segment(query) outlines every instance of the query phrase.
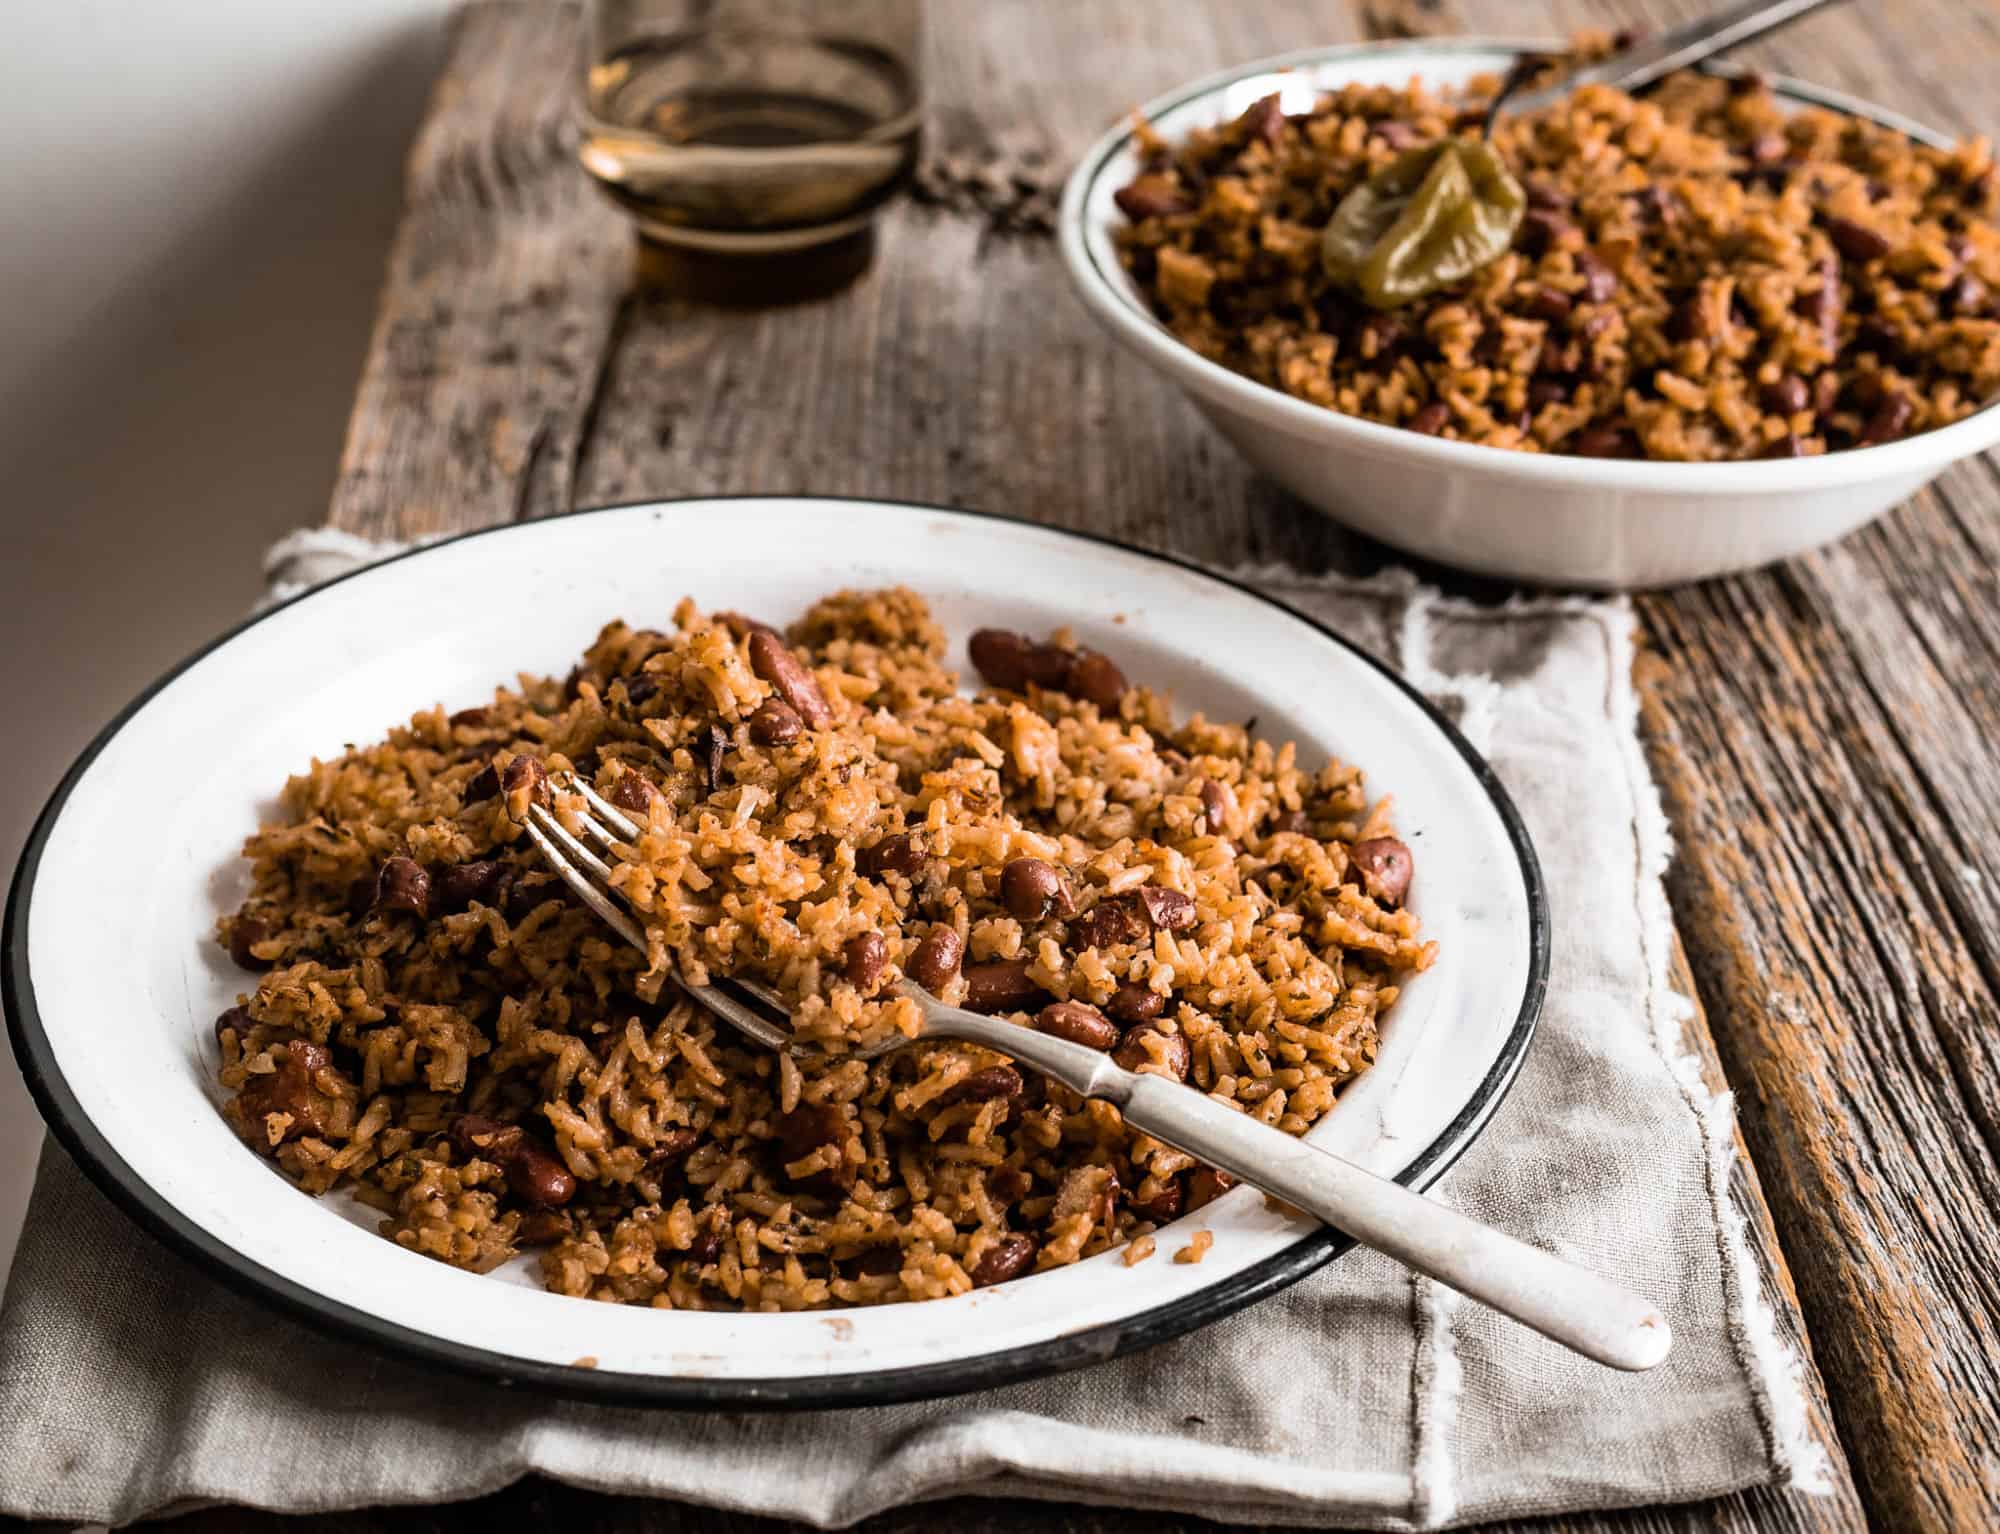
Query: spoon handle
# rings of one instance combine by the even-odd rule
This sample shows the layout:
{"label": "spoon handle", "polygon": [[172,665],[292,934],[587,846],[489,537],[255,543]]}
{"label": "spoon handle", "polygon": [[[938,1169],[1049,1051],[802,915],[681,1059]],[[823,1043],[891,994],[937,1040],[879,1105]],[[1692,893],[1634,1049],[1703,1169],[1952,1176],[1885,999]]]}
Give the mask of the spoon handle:
{"label": "spoon handle", "polygon": [[1598,1275],[1496,1230],[1160,1075],[1127,1072],[1098,1050],[923,998],[931,1036],[960,1038],[995,1049],[1087,1096],[1113,1103],[1129,1124],[1285,1201],[1367,1245],[1597,1361],[1624,1370],[1645,1370],[1662,1362],[1671,1347],[1671,1330],[1655,1305]]}
{"label": "spoon handle", "polygon": [[1560,82],[1542,90],[1514,95],[1498,106],[1497,115],[1509,116],[1549,106],[1566,94],[1586,84],[1606,84],[1630,91],[1791,23],[1832,2],[1828,0],[1745,0],[1715,12],[1643,39],[1613,56],[1578,70]]}

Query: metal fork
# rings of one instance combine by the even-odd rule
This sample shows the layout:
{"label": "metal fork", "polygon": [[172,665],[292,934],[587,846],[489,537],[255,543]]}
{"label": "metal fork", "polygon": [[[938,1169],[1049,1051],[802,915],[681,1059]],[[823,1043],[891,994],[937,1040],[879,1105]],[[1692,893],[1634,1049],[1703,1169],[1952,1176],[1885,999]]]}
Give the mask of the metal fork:
{"label": "metal fork", "polygon": [[[1669,1325],[1654,1305],[1610,1281],[1467,1217],[1163,1076],[1125,1070],[1105,1053],[997,1018],[949,1006],[907,980],[900,991],[918,1004],[924,1019],[919,1038],[961,1040],[998,1051],[1083,1095],[1112,1103],[1130,1125],[1271,1194],[1373,1248],[1601,1363],[1625,1370],[1646,1370],[1663,1361],[1672,1346]],[[548,806],[532,806],[526,829],[551,867],[617,934],[644,951],[645,933],[608,889],[618,846],[638,839],[639,827],[580,779],[562,774],[550,786],[588,806],[572,815],[578,836]],[[803,1057],[832,1058],[732,992],[714,985],[688,988],[714,1014],[765,1047]],[[737,979],[730,984],[784,1016],[782,998],[756,982]],[[870,1059],[917,1041],[899,1034],[890,1041],[852,1051],[841,1058]]]}

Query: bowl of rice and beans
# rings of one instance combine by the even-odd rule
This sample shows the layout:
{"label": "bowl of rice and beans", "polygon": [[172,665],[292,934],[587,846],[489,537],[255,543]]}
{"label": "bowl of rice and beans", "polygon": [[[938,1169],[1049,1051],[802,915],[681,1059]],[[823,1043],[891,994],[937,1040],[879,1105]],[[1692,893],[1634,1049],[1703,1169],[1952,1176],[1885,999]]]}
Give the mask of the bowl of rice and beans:
{"label": "bowl of rice and beans", "polygon": [[[1319,50],[1244,67],[1153,102],[1087,154],[1066,191],[1061,228],[1066,264],[1088,308],[1143,359],[1173,379],[1252,462],[1321,510],[1409,551],[1496,574],[1597,588],[1648,585],[1707,576],[1800,552],[1879,515],[1951,463],[2000,439],[2000,231],[2000,178],[1985,140],[1955,144],[1891,114],[1795,83],[1744,73],[1680,73],[1638,96],[1595,85],[1481,131],[1484,104],[1528,48],[1468,41],[1395,43]],[[1508,231],[1476,268],[1415,294],[1371,294],[1336,259],[1328,226],[1342,207],[1449,146],[1489,148],[1511,177]]]}
{"label": "bowl of rice and beans", "polygon": [[[405,1249],[478,1274],[532,1253],[543,1286],[560,1295],[671,1309],[799,1310],[952,1297],[1121,1248],[1129,1265],[1154,1256],[1157,1233],[1225,1192],[1232,1180],[988,1048],[931,1040],[864,1061],[852,1049],[920,1031],[905,976],[946,1001],[1099,1049],[1300,1135],[1376,1056],[1378,1018],[1437,953],[1407,905],[1415,858],[1356,769],[1199,715],[1177,723],[1164,694],[1129,683],[1115,658],[1073,639],[982,627],[965,648],[980,687],[966,696],[942,629],[910,589],[827,596],[783,632],[754,616],[681,603],[665,630],[609,623],[566,677],[528,678],[471,707],[435,708],[290,778],[279,815],[248,840],[253,888],[218,928],[219,944],[258,982],[215,1020],[224,1113],[241,1138],[310,1193],[350,1192]],[[612,881],[647,933],[645,953],[620,943],[541,861],[524,831],[531,804],[572,812],[565,774],[580,774],[638,825]],[[686,994],[720,976],[753,977],[778,990],[816,1058],[774,1053],[733,1033]],[[1174,1242],[1174,1261],[1201,1261],[1209,1236]]]}
{"label": "bowl of rice and beans", "polygon": [[[908,1400],[1067,1370],[1178,1335],[1317,1271],[1348,1243],[1044,1082],[998,1051],[929,1039],[860,1059],[862,1041],[905,1037],[902,982],[1096,1048],[1421,1191],[1488,1129],[1530,1046],[1550,967],[1549,904],[1526,829],[1490,767],[1431,704],[1355,644],[1261,594],[1168,557],[999,517],[877,501],[780,495],[649,503],[503,526],[390,558],[268,611],[182,664],[107,725],[62,783],[30,835],[0,930],[0,989],[27,1084],[67,1153],[149,1231],[217,1278],[361,1344],[546,1392],[631,1404],[797,1406]],[[613,934],[529,852],[524,817],[573,814],[573,772],[635,822],[615,876],[649,946]],[[781,989],[819,1055],[786,1060],[716,1023],[682,987],[738,972]],[[194,740],[228,740],[199,773],[160,774]],[[148,857],[131,859],[131,804],[149,806]],[[493,593],[535,590],[534,623]]]}

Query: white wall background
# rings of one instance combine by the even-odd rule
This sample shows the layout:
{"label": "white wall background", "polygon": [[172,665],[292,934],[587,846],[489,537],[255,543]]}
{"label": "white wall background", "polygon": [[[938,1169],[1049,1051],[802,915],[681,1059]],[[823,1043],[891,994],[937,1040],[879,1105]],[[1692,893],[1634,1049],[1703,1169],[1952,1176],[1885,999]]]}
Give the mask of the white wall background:
{"label": "white wall background", "polygon": [[[54,0],[9,8],[0,60],[0,655],[12,704],[0,790],[0,872],[10,871],[33,815],[70,760],[112,713],[160,672],[242,612],[257,594],[259,551],[276,536],[324,510],[398,203],[401,161],[438,63],[448,0]],[[0,1275],[10,1258],[41,1129],[9,1057],[0,1066]]]}

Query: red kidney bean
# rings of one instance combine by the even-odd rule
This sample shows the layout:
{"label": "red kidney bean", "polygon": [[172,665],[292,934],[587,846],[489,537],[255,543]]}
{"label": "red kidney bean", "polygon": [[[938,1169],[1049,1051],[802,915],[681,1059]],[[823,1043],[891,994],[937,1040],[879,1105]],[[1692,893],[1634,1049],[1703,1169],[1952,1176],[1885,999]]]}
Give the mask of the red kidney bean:
{"label": "red kidney bean", "polygon": [[1628,458],[1636,455],[1637,441],[1627,429],[1611,425],[1588,427],[1573,439],[1572,451],[1578,456],[1602,458]]}
{"label": "red kidney bean", "polygon": [[657,793],[651,782],[635,769],[627,768],[614,782],[607,796],[610,802],[619,808],[643,819]]}
{"label": "red kidney bean", "polygon": [[968,652],[975,668],[989,685],[1008,691],[1022,691],[1028,679],[1032,653],[1039,648],[1026,636],[1013,631],[987,628],[974,631],[968,642]]}
{"label": "red kidney bean", "polygon": [[1187,1174],[1187,1189],[1185,1201],[1185,1212],[1192,1213],[1212,1202],[1235,1186],[1239,1180],[1232,1175],[1214,1168],[1200,1167]]}
{"label": "red kidney bean", "polygon": [[964,968],[965,994],[963,1004],[967,1010],[989,1013],[1019,1010],[1043,995],[1042,989],[1028,974],[1030,961],[1026,959],[1001,959],[968,965]]}
{"label": "red kidney bean", "polygon": [[628,707],[635,710],[640,708],[660,691],[660,685],[656,678],[643,672],[621,679]]}
{"label": "red kidney bean", "polygon": [[1824,346],[1830,353],[1837,347],[1842,304],[1839,283],[1840,268],[1837,259],[1829,255],[1821,259],[1818,269],[1820,281],[1816,289],[1798,294],[1793,303],[1793,311],[1818,326]]}
{"label": "red kidney bean", "polygon": [[1144,885],[1136,891],[1139,904],[1154,927],[1172,932],[1187,930],[1197,924],[1198,916],[1194,900],[1183,892],[1160,886]]}
{"label": "red kidney bean", "polygon": [[1841,216],[1828,214],[1824,216],[1822,221],[1830,240],[1845,259],[1862,263],[1878,259],[1888,254],[1892,247],[1890,240],[1876,230]]}
{"label": "red kidney bean", "polygon": [[1111,1017],[1129,1025],[1149,1021],[1160,1016],[1165,1009],[1167,998],[1160,993],[1141,983],[1128,981],[1120,984],[1104,1009]]}
{"label": "red kidney bean", "polygon": [[1529,412],[1537,412],[1550,404],[1565,401],[1571,396],[1571,384],[1561,378],[1544,376],[1531,379],[1527,391]]}
{"label": "red kidney bean", "polygon": [[1311,829],[1311,821],[1309,815],[1302,809],[1281,811],[1274,816],[1272,823],[1272,833],[1304,834],[1309,836]]}
{"label": "red kidney bean", "polygon": [[516,875],[515,869],[508,863],[498,860],[483,860],[463,864],[443,866],[434,871],[431,884],[432,907],[443,914],[463,911],[475,902],[496,909],[501,909]]}
{"label": "red kidney bean", "polygon": [[447,721],[450,726],[477,729],[486,726],[490,719],[490,710],[484,707],[472,707],[459,710],[449,715]]}
{"label": "red kidney bean", "polygon": [[451,1136],[463,1155],[484,1159],[501,1167],[512,1192],[525,1203],[540,1209],[553,1209],[569,1203],[575,1192],[575,1179],[561,1159],[518,1125],[509,1125],[480,1115],[462,1114],[452,1123]]}
{"label": "red kidney bean", "polygon": [[289,1114],[292,1120],[283,1131],[279,1144],[307,1135],[324,1135],[329,1125],[332,1100],[316,1086],[315,1076],[334,1064],[327,1048],[298,1037],[285,1044],[274,1071],[250,1076],[238,1093],[237,1101],[259,1150],[272,1148],[264,1129],[264,1119],[271,1114]]}
{"label": "red kidney bean", "polygon": [[910,977],[920,986],[934,993],[943,989],[960,968],[964,945],[957,931],[949,926],[935,926],[917,946],[907,966]]}
{"label": "red kidney bean", "polygon": [[516,1243],[523,1247],[537,1247],[551,1245],[574,1234],[574,1222],[568,1214],[559,1210],[533,1209],[523,1217],[515,1232]]}
{"label": "red kidney bean", "polygon": [[1989,308],[1990,294],[1986,285],[1977,275],[1967,272],[1960,274],[1946,291],[1943,302],[1945,312],[1953,318],[1975,318],[1985,315]]}
{"label": "red kidney bean", "polygon": [[225,1031],[234,1030],[241,1040],[247,1037],[254,1023],[247,1008],[239,1005],[227,1009],[216,1018],[213,1026],[215,1035],[219,1044]]}
{"label": "red kidney bean", "polygon": [[276,923],[266,917],[239,913],[230,924],[228,950],[232,960],[241,968],[253,972],[270,969],[273,962],[259,957],[252,951],[253,945],[263,942],[275,935],[279,929]]}
{"label": "red kidney bean", "polygon": [[1442,402],[1435,401],[1420,408],[1408,421],[1407,428],[1425,435],[1439,435],[1450,422],[1450,408]]}
{"label": "red kidney bean", "polygon": [[[790,1163],[804,1159],[823,1147],[842,1145],[847,1137],[846,1118],[837,1105],[803,1103],[780,1119],[776,1127],[785,1162]],[[856,1169],[843,1158],[840,1163],[807,1179],[808,1183],[844,1188],[852,1186]]]}
{"label": "red kidney bean", "polygon": [[1027,1195],[1033,1185],[1033,1178],[1019,1167],[1003,1166],[986,1172],[986,1187],[990,1196],[1005,1205],[1011,1205],[1018,1202]]}
{"label": "red kidney bean", "polygon": [[1808,456],[1804,441],[1797,434],[1788,432],[1767,446],[1759,456],[1765,459],[1782,459]]}
{"label": "red kidney bean", "polygon": [[1677,305],[1670,313],[1663,327],[1667,337],[1675,342],[1684,342],[1706,337],[1709,331],[1709,316],[1699,297],[1692,297]]}
{"label": "red kidney bean", "polygon": [[1121,943],[1135,942],[1147,936],[1147,921],[1129,900],[1114,898],[1100,901],[1071,925],[1069,934],[1072,946],[1079,950],[1091,948],[1107,949]]}
{"label": "red kidney bean", "polygon": [[1542,320],[1552,325],[1564,323],[1570,315],[1573,305],[1569,297],[1559,290],[1544,285],[1536,287],[1527,297],[1525,308],[1530,317]]}
{"label": "red kidney bean", "polygon": [[1531,255],[1540,255],[1559,243],[1574,227],[1568,219],[1551,210],[1531,209],[1523,218],[1517,234],[1517,242],[1522,250]]}
{"label": "red kidney bean", "polygon": [[856,860],[858,870],[867,877],[879,877],[883,872],[893,871],[913,879],[923,868],[928,859],[922,843],[914,833],[900,833],[885,838],[860,851]]}
{"label": "red kidney bean", "polygon": [[971,637],[967,647],[975,668],[989,685],[1011,691],[1022,691],[1028,683],[1088,701],[1107,711],[1115,708],[1129,686],[1121,671],[1108,657],[1089,649],[1070,651],[1054,645],[1038,644],[1018,632],[998,629],[979,629]]}
{"label": "red kidney bean", "polygon": [[1364,359],[1386,362],[1392,360],[1410,337],[1410,325],[1400,315],[1385,312],[1370,314],[1360,325],[1355,335],[1356,348]]}
{"label": "red kidney bean", "polygon": [[1274,92],[1259,99],[1239,116],[1237,123],[1250,137],[1260,137],[1273,146],[1281,142],[1286,118],[1280,102],[1280,95]]}
{"label": "red kidney bean", "polygon": [[654,1148],[647,1155],[643,1168],[645,1174],[656,1180],[664,1177],[686,1160],[700,1140],[698,1132],[688,1126],[672,1126],[658,1131]]}
{"label": "red kidney bean", "polygon": [[1544,211],[1565,212],[1574,206],[1574,199],[1569,193],[1540,179],[1531,179],[1525,184],[1524,189],[1529,206]]}
{"label": "red kidney bean", "polygon": [[1615,270],[1593,251],[1586,248],[1577,252],[1573,258],[1575,267],[1584,280],[1583,296],[1587,302],[1602,303],[1613,297],[1620,284]]}
{"label": "red kidney bean", "polygon": [[1021,1097],[1024,1088],[1020,1073],[1013,1066],[999,1065],[974,1071],[941,1094],[938,1100],[940,1106],[950,1106],[966,1102],[983,1102],[1001,1098],[1010,1099]]}
{"label": "red kidney bean", "polygon": [[429,915],[431,878],[421,865],[408,857],[396,856],[384,861],[377,874],[371,907],[374,912],[403,912],[425,919]]}
{"label": "red kidney bean", "polygon": [[1160,1224],[1168,1223],[1180,1216],[1186,1203],[1186,1191],[1179,1180],[1163,1180],[1158,1192],[1150,1198],[1143,1199],[1135,1197],[1127,1205],[1138,1218]]}
{"label": "red kidney bean", "polygon": [[843,951],[844,962],[840,977],[864,996],[872,994],[879,982],[887,961],[887,943],[878,932],[864,932],[848,940]]}
{"label": "red kidney bean", "polygon": [[1031,924],[1039,922],[1052,912],[1067,917],[1075,911],[1074,899],[1060,870],[1045,860],[1032,857],[1020,857],[1007,862],[1001,873],[1000,894],[1003,904],[1016,919]]}
{"label": "red kidney bean", "polygon": [[1681,210],[1679,196],[1655,181],[1633,196],[1641,215],[1653,222],[1670,225],[1678,220]]}
{"label": "red kidney bean", "polygon": [[788,744],[797,739],[803,728],[803,723],[798,713],[782,699],[773,697],[765,700],[751,713],[749,727],[753,742],[767,747]]}
{"label": "red kidney bean", "polygon": [[886,1277],[900,1273],[904,1263],[904,1256],[900,1246],[884,1244],[867,1248],[851,1260],[853,1274],[857,1277]]}
{"label": "red kidney bean", "polygon": [[1119,1030],[1094,1007],[1075,1002],[1058,1002],[1045,1007],[1036,1015],[1035,1024],[1038,1030],[1069,1042],[1108,1052],[1119,1042]]}
{"label": "red kidney bean", "polygon": [[519,922],[549,900],[564,898],[567,888],[555,875],[537,871],[531,871],[524,874],[519,874],[503,899],[503,911],[509,922]]}
{"label": "red kidney bean", "polygon": [[1795,373],[1786,373],[1763,389],[1761,399],[1765,409],[1774,414],[1791,415],[1807,409],[1811,398],[1810,390],[1804,379]]}
{"label": "red kidney bean", "polygon": [[1144,175],[1114,192],[1113,199],[1118,208],[1134,223],[1151,217],[1172,215],[1191,211],[1194,205],[1171,178],[1163,175]]}
{"label": "red kidney bean", "polygon": [[1220,784],[1205,778],[1199,781],[1197,791],[1203,810],[1205,829],[1209,835],[1221,835],[1225,833],[1231,801],[1228,793]]}
{"label": "red kidney bean", "polygon": [[575,1179],[560,1158],[531,1139],[524,1138],[507,1169],[508,1186],[521,1201],[538,1208],[553,1209],[568,1203],[575,1193]]}
{"label": "red kidney bean", "polygon": [[492,798],[500,792],[499,776],[490,762],[470,779],[464,787],[462,803],[470,804]]}
{"label": "red kidney bean", "polygon": [[1399,152],[1414,146],[1420,137],[1416,129],[1409,124],[1395,119],[1381,119],[1372,123],[1369,128],[1372,135],[1379,138],[1392,150]]}
{"label": "red kidney bean", "polygon": [[687,1256],[698,1266],[707,1266],[716,1262],[721,1254],[723,1232],[712,1228],[697,1233],[687,1250]]}
{"label": "red kidney bean", "polygon": [[[1142,1024],[1127,1031],[1112,1056],[1115,1063],[1128,1070],[1160,1075],[1182,1082],[1187,1080],[1191,1067],[1191,1049],[1184,1035],[1160,1031],[1155,1024]],[[1153,1038],[1160,1039],[1157,1056],[1148,1041]]]}
{"label": "red kidney bean", "polygon": [[1037,1254],[1037,1244],[1027,1236],[1010,1234],[1001,1237],[985,1250],[970,1274],[975,1288],[990,1286],[1017,1278],[1031,1267]]}
{"label": "red kidney bean", "polygon": [[1067,680],[1060,686],[1060,690],[1094,704],[1103,712],[1116,710],[1129,686],[1122,672],[1109,658],[1094,650],[1084,649],[1076,652]]}
{"label": "red kidney bean", "polygon": [[837,1105],[824,1103],[803,1103],[780,1118],[776,1126],[780,1142],[788,1161],[796,1161],[827,1145],[840,1144],[846,1137],[846,1117]]}
{"label": "red kidney bean", "polygon": [[529,802],[547,806],[551,801],[551,792],[548,785],[546,768],[538,759],[524,755],[515,755],[500,775],[500,789],[506,797],[508,814],[517,820],[525,819]]}
{"label": "red kidney bean", "polygon": [[1344,881],[1372,893],[1384,906],[1398,907],[1406,896],[1413,874],[1413,859],[1409,848],[1397,838],[1370,838],[1353,845],[1349,851],[1349,867]]}
{"label": "red kidney bean", "polygon": [[816,680],[780,637],[768,630],[759,630],[751,633],[748,649],[753,673],[773,687],[777,693],[810,728],[822,728],[832,720],[833,713]]}
{"label": "red kidney bean", "polygon": [[1891,441],[1904,436],[1915,411],[1908,397],[1899,393],[1892,393],[1885,396],[1865,424],[1858,445],[1874,445]]}

